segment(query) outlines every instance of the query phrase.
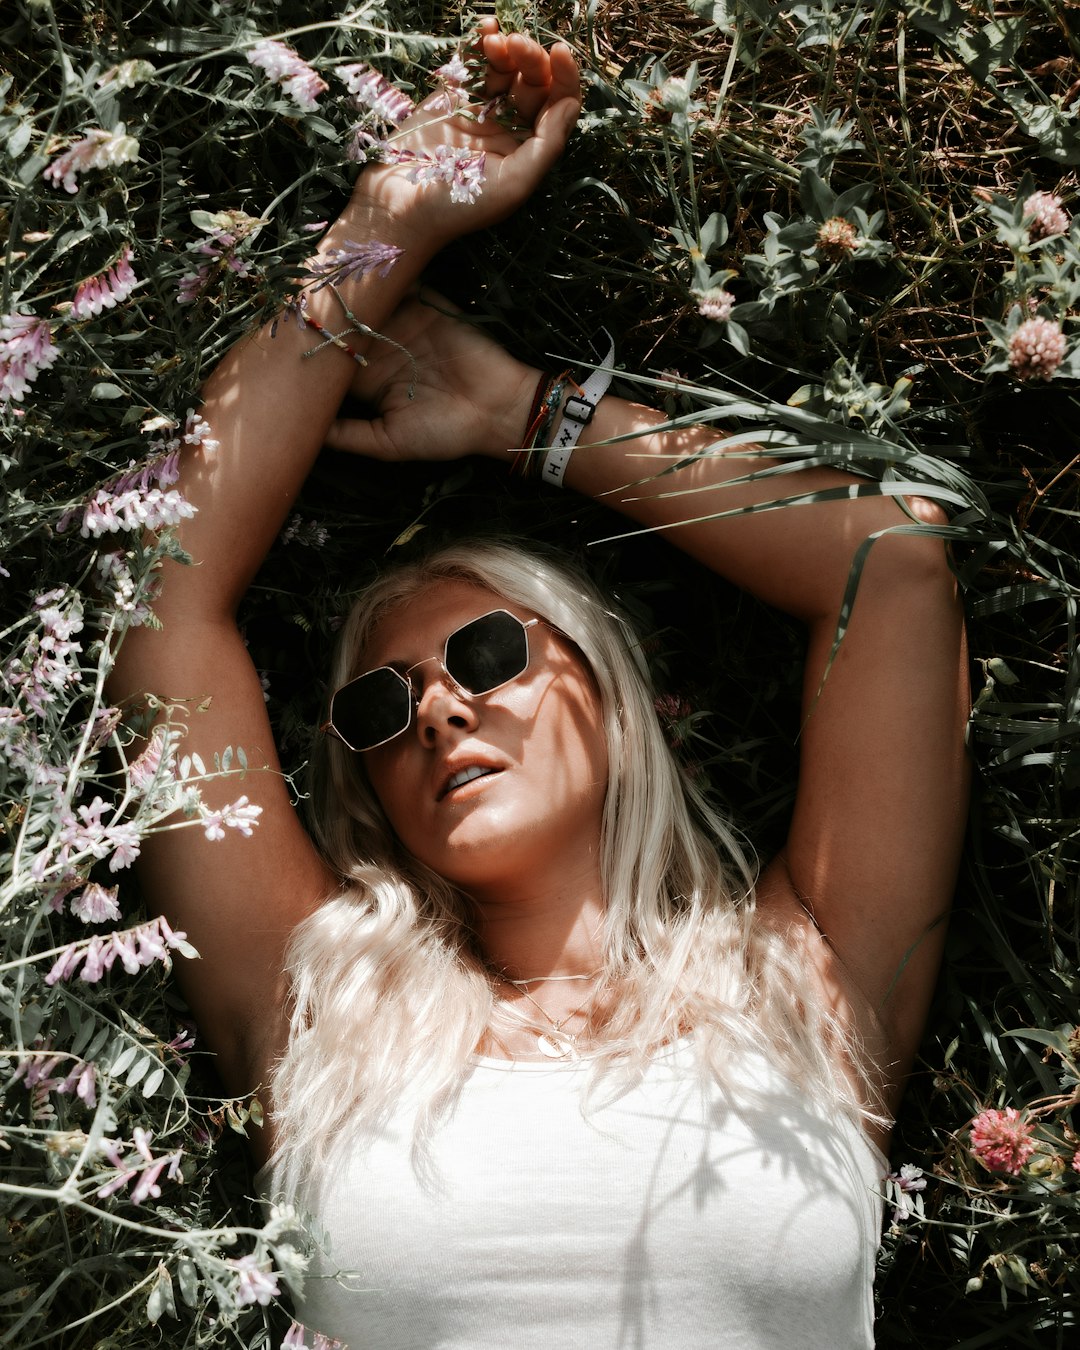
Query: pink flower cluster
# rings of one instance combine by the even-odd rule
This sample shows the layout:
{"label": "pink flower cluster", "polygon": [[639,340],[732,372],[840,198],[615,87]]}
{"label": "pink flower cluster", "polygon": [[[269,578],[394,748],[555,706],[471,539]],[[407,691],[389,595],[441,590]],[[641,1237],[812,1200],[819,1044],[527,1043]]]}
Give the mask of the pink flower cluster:
{"label": "pink flower cluster", "polygon": [[77,1059],[65,1075],[57,1075],[56,1070],[73,1057],[65,1055],[56,1055],[49,1051],[36,1051],[25,1055],[12,1076],[12,1082],[22,1081],[31,1094],[34,1103],[32,1110],[35,1119],[41,1119],[44,1113],[45,1100],[49,1093],[74,1094],[91,1110],[96,1104],[96,1069],[92,1063]]}
{"label": "pink flower cluster", "polygon": [[735,295],[726,289],[714,287],[699,294],[698,312],[704,317],[716,322],[727,322],[736,301]]}
{"label": "pink flower cluster", "polygon": [[479,197],[485,178],[486,155],[482,152],[478,153],[444,144],[436,147],[431,155],[387,147],[383,153],[383,162],[410,165],[407,177],[412,182],[422,187],[434,184],[450,185],[451,202],[472,204]]}
{"label": "pink flower cluster", "polygon": [[859,248],[859,239],[855,226],[842,217],[836,216],[825,221],[819,228],[816,238],[816,248],[829,262],[840,263]]}
{"label": "pink flower cluster", "polygon": [[1001,1110],[989,1109],[982,1112],[973,1120],[971,1128],[971,1151],[990,1171],[1018,1175],[1035,1148],[1031,1124],[1014,1107]]}
{"label": "pink flower cluster", "polygon": [[31,314],[16,311],[0,317],[0,403],[21,402],[29,386],[41,371],[50,368],[60,356],[60,350],[53,341],[49,324]]}
{"label": "pink flower cluster", "polygon": [[[108,808],[102,797],[96,797],[87,805],[77,808],[77,813],[67,812],[62,818],[59,836],[60,850],[52,860],[53,864],[66,868],[69,863],[89,857],[98,860],[109,857],[109,871],[115,872],[129,866],[140,854],[140,836],[138,827],[131,823],[107,823],[101,818]],[[40,854],[38,858],[45,859],[48,854]]]}
{"label": "pink flower cluster", "polygon": [[128,1198],[133,1204],[141,1204],[149,1198],[159,1198],[161,1194],[159,1179],[167,1167],[166,1177],[171,1180],[181,1179],[180,1167],[182,1155],[180,1151],[155,1158],[150,1148],[152,1133],[135,1126],[131,1147],[133,1151],[125,1157],[121,1154],[122,1141],[104,1139],[99,1146],[101,1154],[118,1170],[116,1176],[99,1188],[97,1194],[99,1198],[107,1198],[127,1185],[129,1181],[134,1183]]}
{"label": "pink flower cluster", "polygon": [[125,124],[119,123],[112,132],[94,128],[87,132],[86,136],[61,154],[44,169],[43,176],[55,186],[63,186],[67,192],[74,194],[78,189],[77,175],[88,170],[109,167],[137,160],[139,151],[139,143],[135,138],[127,135]]}
{"label": "pink flower cluster", "polygon": [[[307,1332],[305,1327],[300,1323],[294,1320],[280,1344],[280,1350],[309,1350],[306,1336]],[[311,1343],[310,1350],[347,1350],[345,1344],[339,1340],[328,1337],[318,1332],[314,1332],[314,1339]]]}
{"label": "pink flower cluster", "polygon": [[[98,489],[82,508],[80,534],[85,538],[123,531],[156,530],[177,525],[181,520],[194,516],[195,509],[173,485],[179,478],[178,451],[174,450],[139,464],[132,463],[126,471]],[[62,532],[70,524],[73,513],[68,513],[56,527]]]}
{"label": "pink flower cluster", "polygon": [[330,250],[325,256],[309,268],[310,275],[320,278],[319,284],[310,289],[316,291],[329,284],[336,284],[349,279],[375,272],[381,277],[386,277],[396,261],[404,251],[401,247],[376,241],[358,242],[349,240],[341,247]]}
{"label": "pink flower cluster", "polygon": [[262,811],[262,806],[250,803],[247,796],[243,795],[235,802],[215,812],[200,803],[199,814],[207,840],[212,842],[224,838],[226,829],[236,829],[246,837],[250,837]]}
{"label": "pink flower cluster", "polygon": [[120,917],[120,910],[117,899],[118,887],[106,888],[97,883],[89,883],[80,894],[69,902],[69,910],[87,924],[117,921]]}
{"label": "pink flower cluster", "polygon": [[127,974],[134,974],[157,961],[164,963],[167,968],[171,966],[170,950],[180,950],[187,955],[192,949],[186,944],[186,933],[173,931],[163,916],[131,928],[69,944],[61,953],[45,977],[45,983],[50,986],[74,977],[76,972],[85,983],[95,983],[119,958]]}
{"label": "pink flower cluster", "polygon": [[72,318],[81,320],[98,314],[114,307],[129,296],[139,283],[131,266],[132,250],[126,244],[118,259],[111,267],[79,284],[70,312]]}
{"label": "pink flower cluster", "polygon": [[1018,379],[1025,380],[1040,379],[1049,382],[1066,354],[1066,340],[1060,325],[1047,318],[1037,317],[1026,320],[1020,324],[1009,340],[1009,366]]}
{"label": "pink flower cluster", "polygon": [[281,1292],[275,1275],[264,1268],[264,1264],[252,1253],[242,1257],[231,1259],[227,1263],[237,1274],[236,1301],[239,1307],[256,1303],[267,1306]]}
{"label": "pink flower cluster", "polygon": [[338,67],[337,73],[359,105],[367,109],[376,120],[396,126],[401,124],[413,111],[415,106],[409,97],[368,64],[356,63]]}
{"label": "pink flower cluster", "polygon": [[37,595],[34,601],[42,631],[28,641],[25,656],[19,666],[13,663],[6,672],[9,683],[18,692],[31,711],[41,717],[58,694],[81,683],[82,674],[76,659],[82,648],[80,643],[74,640],[83,628],[83,613],[78,595],[60,588]]}
{"label": "pink flower cluster", "polygon": [[306,112],[316,109],[318,97],[330,87],[296,52],[281,42],[271,39],[263,39],[246,54],[248,62],[259,68],[271,79],[281,85],[284,91]]}
{"label": "pink flower cluster", "polygon": [[1023,217],[1030,222],[1028,227],[1030,239],[1035,240],[1067,233],[1069,228],[1069,219],[1064,210],[1061,198],[1045,191],[1037,191],[1029,196],[1023,203]]}

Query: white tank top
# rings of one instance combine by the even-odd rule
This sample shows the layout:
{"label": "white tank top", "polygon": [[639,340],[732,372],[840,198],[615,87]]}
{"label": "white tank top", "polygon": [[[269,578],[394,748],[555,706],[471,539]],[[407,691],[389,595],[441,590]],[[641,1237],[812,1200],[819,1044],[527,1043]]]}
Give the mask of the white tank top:
{"label": "white tank top", "polygon": [[[862,1350],[873,1345],[872,1280],[880,1230],[885,1159],[854,1123],[806,1104],[801,1093],[759,1056],[745,1059],[734,1087],[702,1082],[691,1043],[684,1041],[657,1055],[640,1084],[598,1107],[581,1105],[588,1063],[476,1060],[458,1101],[431,1141],[431,1173],[417,1173],[412,1152],[412,1117],[407,1115],[348,1156],[343,1165],[307,1179],[296,1200],[319,1240],[296,1316],[311,1330],[336,1338],[354,1350],[747,1350]],[[273,1176],[264,1170],[258,1179],[263,1194],[273,1194]]]}

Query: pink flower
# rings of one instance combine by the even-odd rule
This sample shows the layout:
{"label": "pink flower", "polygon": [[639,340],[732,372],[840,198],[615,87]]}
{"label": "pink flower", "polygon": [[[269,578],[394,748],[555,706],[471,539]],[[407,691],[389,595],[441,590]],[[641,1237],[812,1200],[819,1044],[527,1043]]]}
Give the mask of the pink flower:
{"label": "pink flower", "polygon": [[218,811],[212,811],[204,806],[200,806],[200,818],[208,841],[215,841],[224,838],[226,828],[236,829],[249,838],[262,812],[261,806],[250,804],[246,794],[232,804]]}
{"label": "pink flower", "polygon": [[255,1255],[249,1254],[243,1257],[234,1259],[228,1262],[238,1273],[236,1300],[239,1306],[257,1303],[264,1305],[268,1304],[281,1293],[275,1276],[261,1266]]}
{"label": "pink flower", "polygon": [[69,902],[69,909],[85,923],[97,923],[107,921],[116,921],[120,916],[120,911],[117,901],[117,888],[105,888],[96,883],[90,883],[79,896]]}
{"label": "pink flower", "polygon": [[1080,1149],[1077,1149],[1073,1157],[1071,1166],[1075,1171],[1080,1172]]}
{"label": "pink flower", "polygon": [[211,434],[212,430],[211,425],[193,409],[189,409],[187,413],[184,433],[182,439],[183,443],[189,445],[205,453],[214,453],[220,449],[220,442],[213,438]]}
{"label": "pink flower", "polygon": [[119,123],[112,132],[101,129],[90,129],[85,137],[60,155],[44,169],[43,176],[55,186],[63,186],[67,192],[74,194],[78,189],[77,175],[90,169],[104,168],[138,160],[139,144],[135,138],[127,135],[125,124]]}
{"label": "pink flower", "polygon": [[53,343],[49,324],[31,314],[16,311],[0,317],[0,404],[12,401],[21,402],[27,390],[41,371],[50,368],[60,356],[60,349]]}
{"label": "pink flower", "polygon": [[973,1153],[990,1171],[1007,1173],[1014,1176],[1019,1174],[1027,1160],[1035,1150],[1031,1126],[1014,1107],[1002,1110],[988,1109],[976,1117],[971,1126],[971,1148]]}
{"label": "pink flower", "polygon": [[1060,326],[1048,318],[1038,317],[1023,321],[1011,336],[1009,343],[1009,365],[1018,379],[1025,380],[1035,379],[1050,380],[1065,356],[1066,340]]}
{"label": "pink flower", "polygon": [[409,181],[423,187],[432,184],[445,184],[451,187],[451,201],[457,203],[473,203],[480,194],[485,178],[486,155],[482,152],[476,153],[446,144],[436,146],[432,154],[419,154],[411,151],[388,148],[384,155],[384,162],[410,165],[407,176]]}
{"label": "pink flower", "polygon": [[459,54],[455,54],[450,60],[435,71],[435,77],[440,80],[458,85],[466,83],[469,77],[469,70]]}
{"label": "pink flower", "polygon": [[126,245],[119,258],[109,269],[80,283],[77,289],[70,313],[74,319],[83,319],[97,315],[103,310],[112,308],[127,298],[139,283],[130,264],[132,255],[130,247]]}
{"label": "pink flower", "polygon": [[703,292],[699,296],[698,310],[703,317],[718,322],[726,322],[729,318],[733,307],[736,302],[736,297],[726,289],[713,287]]}
{"label": "pink flower", "polygon": [[316,109],[318,97],[328,89],[327,83],[289,47],[275,40],[265,38],[247,53],[247,61],[263,70],[268,77],[281,85],[284,91],[304,110],[309,111]]}
{"label": "pink flower", "polygon": [[1061,198],[1045,191],[1037,191],[1029,196],[1023,203],[1023,217],[1030,222],[1028,226],[1030,239],[1037,240],[1046,237],[1067,233],[1069,228],[1069,219],[1062,207]]}
{"label": "pink flower", "polygon": [[405,93],[392,84],[380,73],[365,63],[357,63],[338,67],[337,73],[359,104],[369,110],[377,120],[398,126],[413,112],[415,105]]}
{"label": "pink flower", "polygon": [[385,278],[404,251],[401,247],[376,241],[358,242],[349,240],[341,247],[328,251],[323,258],[311,265],[308,273],[321,279],[318,284],[310,289],[316,291],[329,284],[335,284],[373,272]]}
{"label": "pink flower", "polygon": [[855,226],[842,217],[833,217],[821,224],[816,237],[816,248],[830,262],[841,262],[858,248],[859,242]]}

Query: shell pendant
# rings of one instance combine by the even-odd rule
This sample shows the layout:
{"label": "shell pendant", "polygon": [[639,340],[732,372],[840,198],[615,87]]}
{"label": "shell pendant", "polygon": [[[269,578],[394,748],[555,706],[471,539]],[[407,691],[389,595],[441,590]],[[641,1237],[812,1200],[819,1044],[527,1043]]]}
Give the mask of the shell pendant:
{"label": "shell pendant", "polygon": [[554,1030],[536,1035],[538,1049],[545,1057],[553,1059],[577,1059],[578,1055],[573,1040],[565,1034]]}

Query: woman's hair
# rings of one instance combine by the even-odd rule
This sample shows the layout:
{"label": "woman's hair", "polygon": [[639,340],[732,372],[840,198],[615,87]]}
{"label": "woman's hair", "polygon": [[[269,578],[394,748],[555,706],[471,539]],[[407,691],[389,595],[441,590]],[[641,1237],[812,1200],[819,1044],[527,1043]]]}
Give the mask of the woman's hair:
{"label": "woman's hair", "polygon": [[[362,595],[342,629],[331,681],[336,688],[361,672],[374,628],[385,615],[440,580],[466,581],[530,610],[572,639],[589,667],[599,690],[610,771],[602,827],[601,876],[606,904],[604,970],[609,983],[594,1082],[618,1066],[628,1075],[639,1074],[655,1049],[692,1029],[703,1066],[722,1080],[724,1063],[734,1050],[763,1050],[799,1083],[854,1111],[861,1108],[838,1065],[838,1034],[796,952],[754,916],[752,868],[739,841],[677,764],[666,743],[638,638],[582,572],[550,553],[501,541],[460,541],[387,571]],[[301,923],[290,944],[289,965],[294,1003],[289,1044],[273,1080],[277,1178],[290,1193],[305,1165],[328,1158],[334,1146],[376,1127],[400,1104],[415,1109],[419,1144],[457,1088],[493,1017],[493,985],[473,936],[471,901],[457,888],[413,858],[397,840],[366,778],[362,757],[327,735],[318,747],[313,798],[314,830],[326,857],[342,879],[342,890]]]}

